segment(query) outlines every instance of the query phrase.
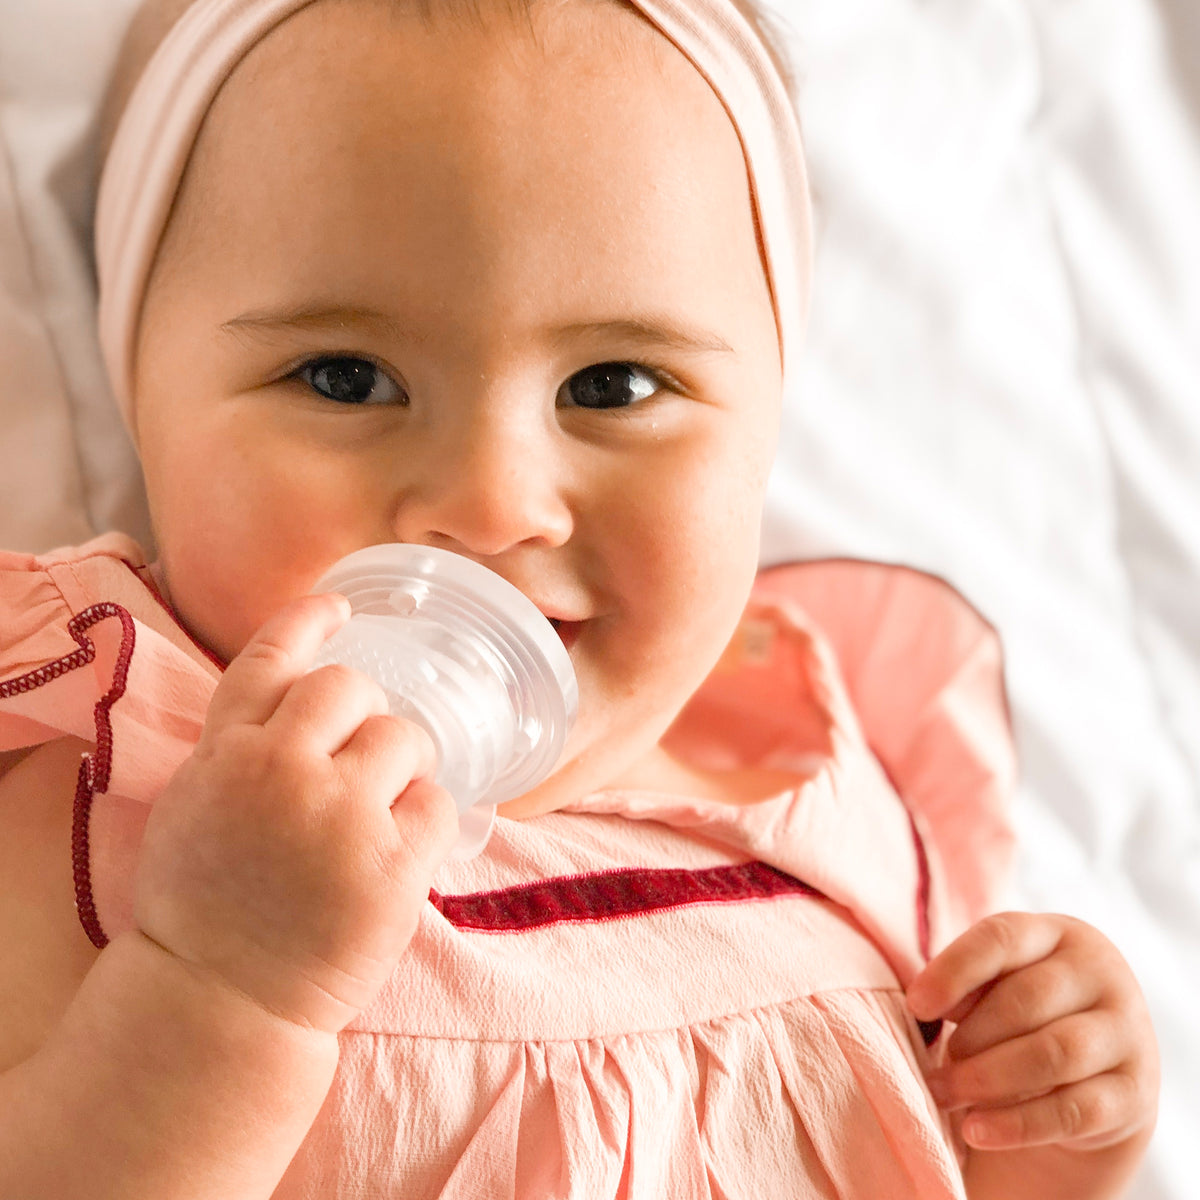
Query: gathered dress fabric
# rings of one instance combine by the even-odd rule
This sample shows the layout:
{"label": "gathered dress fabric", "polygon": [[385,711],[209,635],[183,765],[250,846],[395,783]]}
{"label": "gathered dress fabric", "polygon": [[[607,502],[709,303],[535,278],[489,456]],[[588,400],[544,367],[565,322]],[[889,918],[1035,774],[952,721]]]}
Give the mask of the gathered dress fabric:
{"label": "gathered dress fabric", "polygon": [[[375,1002],[341,1034],[339,1068],[321,1111],[274,1194],[278,1200],[606,1200],[809,1198],[932,1200],[964,1197],[957,1141],[922,1080],[947,1040],[908,1015],[901,990],[933,952],[998,904],[1012,853],[1007,807],[1016,775],[998,639],[987,623],[944,583],[910,569],[833,560],[764,570],[729,650],[664,741],[677,760],[707,774],[768,769],[788,779],[785,788],[761,801],[612,789],[586,796],[570,809],[519,822],[499,818],[484,854],[440,868],[413,941]],[[146,819],[157,796],[195,744],[222,667],[182,629],[151,587],[139,547],[116,534],[45,556],[0,555],[0,752],[74,735],[92,744],[79,769],[72,854],[81,922],[98,944],[131,926],[135,869]]]}

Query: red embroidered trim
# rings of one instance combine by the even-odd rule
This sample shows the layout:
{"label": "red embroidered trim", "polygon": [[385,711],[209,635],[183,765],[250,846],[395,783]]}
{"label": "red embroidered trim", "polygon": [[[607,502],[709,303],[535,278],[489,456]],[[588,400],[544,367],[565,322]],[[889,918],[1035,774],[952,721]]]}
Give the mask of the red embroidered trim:
{"label": "red embroidered trim", "polygon": [[[927,851],[914,817],[910,812],[910,822],[918,864],[917,913],[917,927],[921,956],[928,962],[931,956],[930,908],[931,904],[931,878]],[[928,1022],[916,1021],[924,1043],[928,1047],[938,1040],[943,1028],[943,1020],[937,1019]]]}
{"label": "red embroidered trim", "polygon": [[90,628],[105,619],[118,618],[122,625],[122,639],[109,690],[94,705],[96,752],[83,755],[77,780],[72,823],[72,862],[77,912],[81,923],[93,944],[102,950],[108,942],[98,919],[91,888],[88,834],[91,809],[95,793],[107,790],[111,775],[113,740],[110,710],[125,692],[136,636],[133,618],[124,607],[107,601],[90,607],[75,615],[68,624],[67,631],[80,647],[74,652],[25,674],[0,683],[0,699],[29,692],[95,660],[95,643],[85,634]]}
{"label": "red embroidered trim", "polygon": [[922,957],[927,961],[931,958],[931,928],[930,915],[931,893],[931,878],[927,851],[914,817],[910,811],[909,816],[910,824],[918,866],[918,880],[916,900],[916,915],[919,946]]}
{"label": "red embroidered trim", "polygon": [[92,892],[88,832],[91,808],[95,789],[91,779],[91,756],[85,754],[80,761],[73,811],[71,848],[76,910],[81,924],[93,945],[102,950],[109,940],[101,927]]}
{"label": "red embroidered trim", "polygon": [[544,880],[513,888],[455,896],[443,896],[431,890],[430,902],[455,927],[490,932],[527,931],[558,923],[602,921],[694,904],[751,901],[795,894],[824,898],[818,890],[762,862],[697,870],[667,869],[631,869]]}

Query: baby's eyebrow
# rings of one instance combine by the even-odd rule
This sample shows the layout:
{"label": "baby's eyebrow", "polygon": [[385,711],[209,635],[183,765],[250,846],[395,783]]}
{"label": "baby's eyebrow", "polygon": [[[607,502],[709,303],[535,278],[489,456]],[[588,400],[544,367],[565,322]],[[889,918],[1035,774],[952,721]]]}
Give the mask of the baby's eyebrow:
{"label": "baby's eyebrow", "polygon": [[[375,309],[341,305],[306,305],[287,309],[250,311],[223,323],[220,328],[229,333],[268,336],[277,333],[370,325],[393,339],[419,344],[427,342],[427,338],[403,326],[387,314]],[[725,340],[710,332],[690,329],[666,317],[649,316],[567,324],[550,330],[550,341],[556,345],[573,341],[605,337],[663,346],[684,352],[733,354],[734,350]]]}
{"label": "baby's eyebrow", "polygon": [[554,331],[554,342],[566,342],[591,337],[616,337],[623,341],[642,342],[703,354],[733,354],[733,347],[721,337],[698,330],[690,330],[663,317],[633,317],[617,320],[592,320],[573,325],[564,325]]}
{"label": "baby's eyebrow", "polygon": [[556,343],[591,337],[605,336],[666,346],[677,350],[708,353],[734,353],[733,348],[723,339],[713,333],[691,330],[675,323],[668,318],[629,318],[607,321],[572,324],[555,329],[553,336]]}
{"label": "baby's eyebrow", "polygon": [[223,323],[220,327],[222,331],[233,333],[248,333],[268,336],[274,333],[367,325],[375,327],[387,335],[412,341],[423,340],[408,331],[403,331],[396,321],[383,312],[368,308],[340,305],[307,305],[287,309],[250,311]]}

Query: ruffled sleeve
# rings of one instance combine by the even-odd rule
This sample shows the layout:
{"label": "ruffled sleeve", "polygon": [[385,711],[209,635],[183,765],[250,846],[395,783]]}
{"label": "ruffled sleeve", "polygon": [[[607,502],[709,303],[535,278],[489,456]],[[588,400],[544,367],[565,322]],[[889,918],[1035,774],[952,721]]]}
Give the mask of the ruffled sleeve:
{"label": "ruffled sleeve", "polygon": [[[144,561],[137,545],[121,535],[108,535],[86,545],[39,556],[0,553],[0,752],[30,747],[70,735],[93,746],[82,762],[76,800],[76,864],[90,863],[91,879],[76,883],[83,893],[94,890],[101,925],[84,924],[94,941],[112,936],[130,920],[133,872],[148,809],[197,742],[221,667],[181,628],[142,576]],[[81,916],[92,901],[81,893]]]}
{"label": "ruffled sleeve", "polygon": [[945,581],[911,568],[845,560],[779,566],[763,573],[757,595],[795,602],[811,617],[835,653],[842,678],[869,747],[918,822],[933,853],[942,895],[939,943],[998,907],[1011,871],[1014,847],[1010,808],[1017,777],[1017,762],[1005,685],[1002,646],[996,630]]}
{"label": "ruffled sleeve", "polygon": [[160,747],[150,760],[162,759],[163,744],[188,753],[197,736],[220,668],[183,631],[140,576],[144,564],[140,549],[129,538],[113,534],[79,547],[44,555],[0,554],[0,751],[31,746],[68,734],[96,744],[104,740],[106,727],[125,727],[137,765],[114,762],[122,792],[145,796],[161,784],[160,772],[146,770],[142,754],[149,739]]}
{"label": "ruffled sleeve", "polygon": [[62,559],[62,553],[41,558],[16,554],[0,554],[0,751],[32,746],[67,735],[95,741],[95,704],[111,688],[113,671],[128,637],[116,613],[103,610],[76,612],[53,577],[52,565]]}

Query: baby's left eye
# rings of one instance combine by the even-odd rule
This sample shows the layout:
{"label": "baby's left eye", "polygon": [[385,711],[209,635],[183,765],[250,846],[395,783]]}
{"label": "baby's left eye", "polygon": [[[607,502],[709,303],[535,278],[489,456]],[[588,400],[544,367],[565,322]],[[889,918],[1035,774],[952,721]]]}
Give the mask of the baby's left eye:
{"label": "baby's left eye", "polygon": [[648,369],[631,363],[605,363],[586,368],[568,379],[562,389],[574,406],[591,409],[627,408],[659,392],[663,385],[657,375]]}
{"label": "baby's left eye", "polygon": [[379,405],[403,402],[404,392],[376,364],[364,359],[353,357],[330,357],[310,361],[294,374],[325,399],[347,405]]}

